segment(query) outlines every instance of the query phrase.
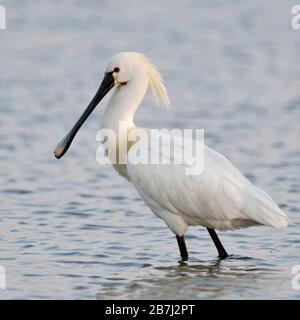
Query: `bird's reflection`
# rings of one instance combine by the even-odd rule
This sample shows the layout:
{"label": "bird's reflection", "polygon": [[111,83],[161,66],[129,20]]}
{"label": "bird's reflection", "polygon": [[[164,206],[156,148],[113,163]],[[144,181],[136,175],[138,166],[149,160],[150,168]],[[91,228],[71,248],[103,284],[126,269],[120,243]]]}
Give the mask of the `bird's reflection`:
{"label": "bird's reflection", "polygon": [[107,288],[104,292],[98,293],[97,298],[102,299],[106,298],[135,299],[200,299],[204,298],[219,299],[228,298],[227,292],[238,292],[251,289],[255,292],[256,278],[262,281],[271,277],[277,270],[274,268],[267,268],[263,266],[263,260],[249,257],[245,257],[232,255],[225,259],[214,259],[209,261],[191,260],[168,266],[162,265],[147,267],[149,271],[147,275],[137,280],[131,285],[124,288]]}

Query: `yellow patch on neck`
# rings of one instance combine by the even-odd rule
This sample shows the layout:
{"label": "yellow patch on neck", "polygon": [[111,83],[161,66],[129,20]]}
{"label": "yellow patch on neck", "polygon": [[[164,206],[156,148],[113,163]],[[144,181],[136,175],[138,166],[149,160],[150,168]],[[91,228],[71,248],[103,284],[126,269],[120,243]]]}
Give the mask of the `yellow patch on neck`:
{"label": "yellow patch on neck", "polygon": [[113,73],[114,83],[116,87],[119,87],[122,83],[118,81],[117,76],[117,75],[114,71]]}

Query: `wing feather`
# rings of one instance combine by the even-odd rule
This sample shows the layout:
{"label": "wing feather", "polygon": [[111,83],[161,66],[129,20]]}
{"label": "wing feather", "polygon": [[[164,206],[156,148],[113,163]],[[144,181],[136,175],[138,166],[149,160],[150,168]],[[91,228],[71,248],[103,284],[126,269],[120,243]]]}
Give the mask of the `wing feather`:
{"label": "wing feather", "polygon": [[[187,225],[200,225],[221,230],[232,230],[257,225],[266,225],[274,227],[283,227],[287,225],[287,217],[266,193],[253,185],[228,159],[208,147],[204,146],[204,171],[199,175],[186,175],[185,169],[189,166],[185,164],[135,164],[130,161],[130,153],[136,153],[136,148],[148,148],[150,152],[163,154],[160,149],[156,149],[145,140],[141,141],[133,146],[128,155],[129,161],[127,168],[129,178],[150,208],[159,216],[165,220],[169,217],[166,212],[170,215],[176,215],[181,217]],[[163,145],[162,149],[170,145]],[[181,144],[175,147],[182,148]]]}

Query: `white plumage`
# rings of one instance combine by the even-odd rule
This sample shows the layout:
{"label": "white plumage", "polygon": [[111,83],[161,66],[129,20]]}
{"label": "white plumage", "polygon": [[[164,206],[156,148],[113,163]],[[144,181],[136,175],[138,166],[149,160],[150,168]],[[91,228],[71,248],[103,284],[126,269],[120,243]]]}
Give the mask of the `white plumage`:
{"label": "white plumage", "polygon": [[[287,226],[287,218],[277,205],[266,193],[249,182],[238,169],[233,166],[230,161],[220,154],[205,146],[204,153],[204,169],[201,175],[186,175],[184,165],[168,165],[128,164],[128,177],[152,211],[166,222],[170,229],[179,236],[183,235],[189,225],[199,225],[220,230],[233,230],[258,225],[265,225],[278,228]],[[143,148],[136,144],[136,148]]]}

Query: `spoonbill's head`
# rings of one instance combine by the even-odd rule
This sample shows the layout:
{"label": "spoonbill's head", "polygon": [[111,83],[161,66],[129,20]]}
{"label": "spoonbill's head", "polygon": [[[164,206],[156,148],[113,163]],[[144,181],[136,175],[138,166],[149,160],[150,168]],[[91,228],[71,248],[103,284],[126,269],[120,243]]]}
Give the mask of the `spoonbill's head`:
{"label": "spoonbill's head", "polygon": [[114,81],[114,85],[117,87],[124,87],[128,84],[136,84],[137,81],[145,80],[148,86],[149,90],[152,94],[157,103],[162,105],[168,107],[170,102],[167,93],[163,80],[158,70],[150,61],[145,55],[135,52],[123,52],[115,55],[111,58],[107,66],[105,74],[107,75],[111,75]]}
{"label": "spoonbill's head", "polygon": [[128,81],[129,81],[135,76],[139,73],[143,72],[144,69],[136,67],[139,65],[136,60],[135,55],[132,53],[127,52],[123,52],[115,55],[110,59],[105,70],[105,74],[110,74],[114,81],[114,85],[118,87],[127,85]]}
{"label": "spoonbill's head", "polygon": [[158,104],[168,107],[170,102],[167,93],[162,77],[156,67],[143,54],[135,52],[123,52],[115,55],[110,59],[106,68],[102,82],[96,94],[82,115],[67,135],[63,138],[54,151],[55,157],[58,159],[62,157],[68,149],[72,142],[77,132],[95,108],[108,92],[115,86],[116,90],[137,90],[139,81],[143,81],[151,93]]}

